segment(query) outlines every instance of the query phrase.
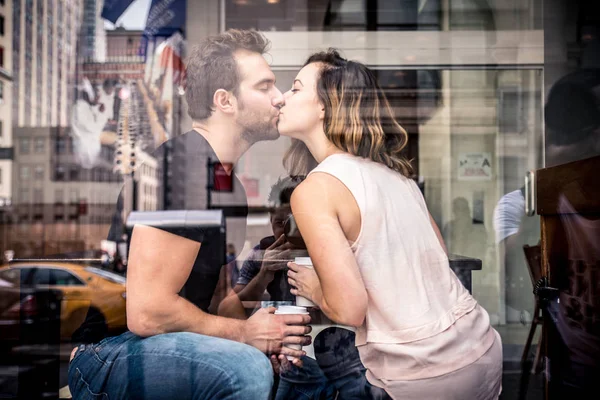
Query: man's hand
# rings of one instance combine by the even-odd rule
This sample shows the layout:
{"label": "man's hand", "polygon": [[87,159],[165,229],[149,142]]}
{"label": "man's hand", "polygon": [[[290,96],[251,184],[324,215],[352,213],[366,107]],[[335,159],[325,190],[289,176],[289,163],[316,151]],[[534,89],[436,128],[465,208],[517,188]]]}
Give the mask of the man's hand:
{"label": "man's hand", "polygon": [[299,344],[303,346],[309,345],[312,342],[310,336],[305,336],[310,332],[312,328],[306,324],[310,323],[309,315],[273,315],[276,309],[273,307],[259,309],[255,314],[246,321],[244,327],[242,334],[242,342],[257,348],[267,355],[275,354],[288,355],[298,359],[306,353],[301,350],[297,350],[284,346],[287,344]]}
{"label": "man's hand", "polygon": [[270,283],[273,279],[274,273],[285,268],[287,263],[291,258],[293,246],[287,242],[284,235],[281,235],[274,243],[265,250],[260,272],[259,273],[264,277],[268,278]]}
{"label": "man's hand", "polygon": [[303,367],[303,362],[299,359],[295,358],[290,362],[285,355],[280,355],[278,356],[274,354],[270,356],[270,360],[273,370],[276,375],[279,375],[290,371],[293,365],[299,368]]}

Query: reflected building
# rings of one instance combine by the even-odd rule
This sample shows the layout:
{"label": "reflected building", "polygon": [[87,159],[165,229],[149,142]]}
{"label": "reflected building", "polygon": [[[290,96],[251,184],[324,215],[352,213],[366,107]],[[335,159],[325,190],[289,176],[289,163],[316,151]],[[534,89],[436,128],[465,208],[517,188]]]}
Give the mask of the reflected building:
{"label": "reflected building", "polygon": [[12,119],[13,82],[14,78],[13,73],[13,35],[12,2],[2,2],[0,5],[0,218],[4,218],[5,214],[9,213],[12,201],[12,180],[13,158]]}
{"label": "reflected building", "polygon": [[106,32],[104,26],[104,20],[100,17],[104,1],[102,0],[84,0],[83,5],[83,20],[81,25],[78,58],[86,62],[104,62],[106,59],[107,46],[106,37]]}
{"label": "reflected building", "polygon": [[16,258],[41,257],[54,254],[96,249],[100,248],[100,240],[105,239],[110,225],[110,216],[114,210],[114,202],[122,185],[122,177],[113,171],[114,150],[107,146],[102,146],[101,159],[97,166],[91,169],[84,169],[79,166],[73,150],[73,142],[68,128],[15,128],[15,161],[13,190],[16,194],[12,212],[2,228],[11,232],[5,239],[2,248],[14,250]]}
{"label": "reflected building", "polygon": [[113,30],[106,30],[106,61],[109,62],[134,63],[141,63],[145,62],[145,55],[146,49],[142,42],[143,31],[137,30],[129,30],[122,27],[117,27]]}
{"label": "reflected building", "polygon": [[77,41],[82,18],[83,0],[18,0],[13,2],[13,72],[14,76],[13,87],[13,126],[28,127],[68,126],[74,97],[77,56]]}

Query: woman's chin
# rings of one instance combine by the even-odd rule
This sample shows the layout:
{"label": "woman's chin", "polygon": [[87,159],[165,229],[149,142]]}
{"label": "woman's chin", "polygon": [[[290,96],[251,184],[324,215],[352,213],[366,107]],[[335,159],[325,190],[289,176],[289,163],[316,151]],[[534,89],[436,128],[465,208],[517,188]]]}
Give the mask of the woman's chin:
{"label": "woman's chin", "polygon": [[291,133],[284,128],[286,127],[282,127],[281,124],[277,124],[279,125],[277,126],[280,136],[291,137],[293,136],[289,134]]}

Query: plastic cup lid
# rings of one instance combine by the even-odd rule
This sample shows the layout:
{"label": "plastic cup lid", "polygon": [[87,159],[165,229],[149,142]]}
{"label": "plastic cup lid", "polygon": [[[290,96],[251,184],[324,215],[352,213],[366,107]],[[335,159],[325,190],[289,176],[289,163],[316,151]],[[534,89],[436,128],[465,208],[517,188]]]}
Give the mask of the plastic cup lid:
{"label": "plastic cup lid", "polygon": [[307,266],[311,266],[313,265],[312,261],[310,257],[296,257],[294,261],[296,264],[301,265]]}
{"label": "plastic cup lid", "polygon": [[306,307],[296,306],[286,305],[282,305],[281,307],[280,305],[276,311],[276,314],[308,314],[307,308]]}

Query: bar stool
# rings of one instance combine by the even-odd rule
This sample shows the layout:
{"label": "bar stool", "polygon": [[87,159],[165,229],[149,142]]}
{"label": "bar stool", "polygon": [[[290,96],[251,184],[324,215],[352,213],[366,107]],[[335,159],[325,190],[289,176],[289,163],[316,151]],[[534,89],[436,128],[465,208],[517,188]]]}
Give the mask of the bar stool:
{"label": "bar stool", "polygon": [[[538,296],[534,294],[535,298],[535,308],[528,337],[524,349],[521,361],[523,365],[527,359],[536,329],[538,325],[542,325],[542,335],[537,347],[532,371],[535,375],[541,371],[541,359],[542,349],[544,345],[543,322]],[[530,246],[525,244],[523,248],[527,262],[531,280],[533,286],[542,278],[541,263],[541,249],[540,245]]]}

